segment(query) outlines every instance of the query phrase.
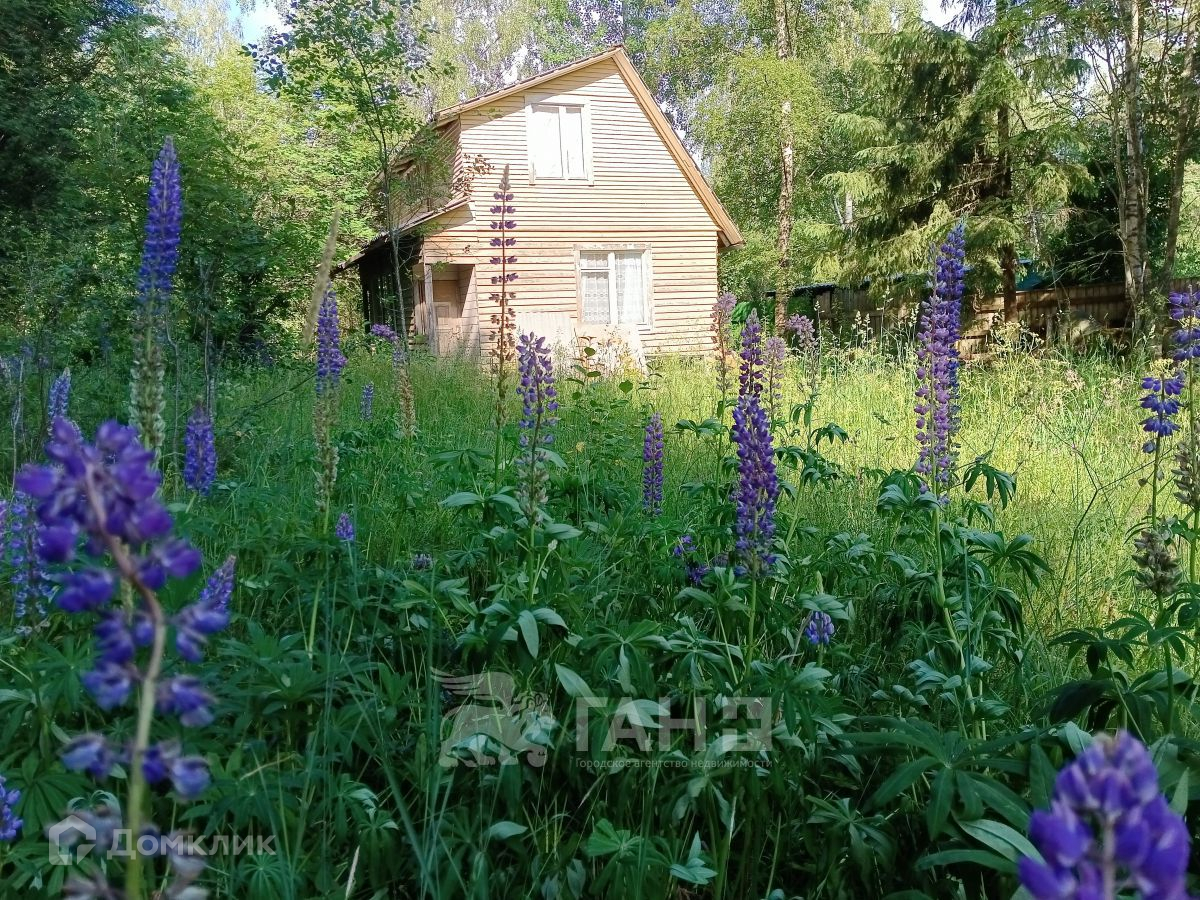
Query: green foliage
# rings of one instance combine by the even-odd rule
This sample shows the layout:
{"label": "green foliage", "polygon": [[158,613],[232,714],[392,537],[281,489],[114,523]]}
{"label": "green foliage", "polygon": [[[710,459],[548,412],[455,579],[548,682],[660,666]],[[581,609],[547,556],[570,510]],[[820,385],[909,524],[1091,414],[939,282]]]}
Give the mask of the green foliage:
{"label": "green foliage", "polygon": [[1036,221],[1041,210],[1062,208],[1071,189],[1083,183],[1085,173],[1069,151],[1074,142],[1070,124],[1041,93],[1073,77],[1074,61],[1015,46],[1013,35],[1031,27],[1024,8],[995,7],[970,37],[914,19],[879,39],[879,57],[862,61],[861,72],[873,85],[861,107],[840,121],[853,137],[857,151],[854,166],[829,176],[828,184],[855,198],[855,222],[840,250],[851,252],[841,276],[850,280],[923,270],[927,248],[958,219],[968,217],[969,257],[989,289],[998,284],[1003,246],[1015,247],[1027,257],[1040,237],[1023,229],[1021,223]]}
{"label": "green foliage", "polygon": [[[381,392],[367,423],[347,403],[333,427],[342,458],[331,507],[353,516],[357,542],[328,537],[312,493],[311,362],[289,333],[335,206],[347,248],[377,227],[369,178],[416,126],[412,87],[443,98],[491,84],[517,60],[565,58],[623,33],[641,68],[704,155],[750,242],[723,274],[750,296],[771,282],[781,101],[791,98],[801,181],[795,203],[797,257],[831,252],[851,218],[878,238],[847,263],[805,259],[797,277],[822,277],[916,254],[906,243],[964,210],[974,217],[981,260],[1000,242],[1032,240],[1018,222],[1070,216],[1096,149],[1066,136],[1032,84],[1044,74],[1023,55],[1006,66],[984,51],[1000,37],[988,24],[972,40],[916,26],[873,47],[867,35],[891,30],[889,5],[820,4],[790,11],[800,61],[772,56],[773,3],[623,3],[615,23],[592,4],[549,4],[543,20],[516,0],[471,11],[449,0],[433,4],[445,33],[426,35],[409,3],[296,3],[274,93],[261,90],[250,58],[221,45],[221,27],[178,0],[168,25],[73,0],[57,0],[40,20],[18,0],[18,25],[0,46],[0,70],[16,72],[0,136],[1,224],[12,226],[0,254],[0,348],[7,364],[0,469],[40,457],[49,376],[73,362],[72,414],[86,432],[116,412],[146,184],[138,176],[167,132],[181,150],[187,211],[171,357],[164,492],[181,529],[212,560],[239,557],[231,631],[213,639],[202,676],[221,690],[217,721],[191,740],[213,764],[215,787],[190,806],[156,797],[163,820],[205,836],[270,836],[274,854],[213,853],[204,883],[216,898],[581,897],[711,898],[1011,897],[1031,807],[1047,805],[1056,771],[1101,728],[1128,727],[1153,744],[1172,803],[1186,811],[1195,781],[1196,585],[1150,602],[1129,577],[1125,535],[1148,496],[1131,373],[1108,359],[1007,354],[962,372],[964,456],[949,503],[941,505],[912,473],[912,356],[903,333],[789,356],[771,418],[781,491],[776,566],[754,579],[730,561],[736,464],[727,406],[704,360],[653,361],[650,372],[605,372],[590,353],[559,367],[560,421],[544,456],[547,496],[527,500],[517,426],[492,434],[495,388],[471,361],[412,356],[420,438],[398,433],[394,396]],[[59,896],[67,871],[48,864],[41,832],[70,808],[118,800],[124,771],[98,788],[57,759],[64,737],[102,724],[77,679],[92,657],[88,626],[57,611],[27,632],[9,628],[7,594],[0,591],[0,771],[23,790],[24,840],[0,851],[0,882],[27,897]],[[211,395],[221,469],[211,498],[195,499],[180,485],[180,425],[194,395]],[[640,507],[642,426],[652,410],[668,423],[664,512],[650,517]],[[1023,117],[1009,144],[1015,189],[1006,206],[962,181],[961,172],[995,176],[995,109],[1008,101]],[[347,334],[346,391],[389,382],[390,359]],[[458,30],[481,51],[463,73],[443,72]],[[804,634],[818,612],[836,625],[832,643],[813,645]],[[66,118],[47,116],[49,88],[67,78]],[[857,81],[863,63],[896,76],[890,84]],[[120,731],[132,725],[122,709],[103,721]],[[166,598],[171,605],[194,597],[195,582]],[[411,37],[421,52],[394,65]]]}

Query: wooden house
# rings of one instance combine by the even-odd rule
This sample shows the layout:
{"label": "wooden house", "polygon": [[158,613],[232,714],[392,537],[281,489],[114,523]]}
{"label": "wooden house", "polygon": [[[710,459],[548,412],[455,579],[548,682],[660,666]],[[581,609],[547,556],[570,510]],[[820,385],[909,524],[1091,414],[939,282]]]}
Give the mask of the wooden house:
{"label": "wooden house", "polygon": [[[478,352],[493,340],[497,310],[492,222],[495,191],[506,168],[511,183],[517,280],[511,285],[518,328],[566,345],[583,336],[601,341],[618,336],[640,353],[695,352],[708,348],[708,321],[717,293],[717,258],[721,249],[742,244],[742,237],[622,49],[618,47],[557,68],[437,113],[433,125],[433,146],[397,157],[393,211],[397,223],[405,316],[433,353]],[[358,268],[367,322],[397,319],[390,237],[383,233],[340,268]]]}

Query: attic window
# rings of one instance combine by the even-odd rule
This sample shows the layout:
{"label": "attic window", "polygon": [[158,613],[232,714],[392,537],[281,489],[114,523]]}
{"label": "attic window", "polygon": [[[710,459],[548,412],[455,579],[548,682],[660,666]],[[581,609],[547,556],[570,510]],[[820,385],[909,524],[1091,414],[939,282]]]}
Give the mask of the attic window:
{"label": "attic window", "polygon": [[531,173],[535,179],[587,180],[585,125],[584,106],[550,103],[537,103],[529,106],[529,141]]}

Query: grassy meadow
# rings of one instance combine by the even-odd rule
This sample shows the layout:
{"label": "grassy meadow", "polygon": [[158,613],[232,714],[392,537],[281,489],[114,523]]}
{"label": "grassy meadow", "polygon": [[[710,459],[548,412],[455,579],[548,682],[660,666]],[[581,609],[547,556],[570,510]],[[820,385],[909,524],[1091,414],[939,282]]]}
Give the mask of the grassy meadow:
{"label": "grassy meadow", "polygon": [[[203,836],[272,835],[269,854],[210,853],[204,881],[215,897],[691,897],[1010,896],[1031,805],[1044,801],[1055,769],[1087,735],[1067,716],[1047,714],[1055,690],[1088,670],[1050,638],[1067,629],[1099,627],[1154,603],[1131,579],[1130,532],[1146,515],[1151,458],[1142,452],[1137,379],[1123,360],[1003,353],[962,373],[961,464],[985,456],[997,479],[1016,478],[1007,506],[978,483],[952,489],[945,544],[981,560],[975,569],[944,561],[946,582],[960,611],[951,640],[930,596],[927,508],[912,490],[914,360],[868,347],[825,349],[811,429],[834,423],[810,456],[802,416],[791,411],[809,395],[801,359],[788,357],[773,427],[783,489],[777,514],[779,561],[769,577],[749,578],[719,557],[730,545],[731,444],[711,359],[652,360],[649,372],[606,373],[561,359],[556,371],[560,405],[541,524],[520,517],[520,409],[510,373],[496,464],[496,381],[474,361],[413,356],[411,367],[418,436],[405,438],[387,349],[352,336],[338,394],[338,476],[327,513],[316,507],[312,361],[301,356],[220,373],[213,402],[219,477],[207,498],[186,490],[178,450],[165,453],[163,494],[181,532],[203,552],[206,572],[230,554],[238,558],[230,630],[212,638],[203,673],[217,699],[215,723],[186,735],[210,763],[214,785],[201,801],[154,800],[175,826]],[[59,738],[97,726],[71,671],[86,669],[90,650],[79,619],[52,611],[31,633],[3,638],[5,740],[0,765],[24,790],[25,840],[0,853],[0,874],[23,896],[56,896],[69,869],[47,865],[40,833],[66,810],[121,803],[120,769],[101,787],[56,763]],[[769,740],[738,716],[734,733],[760,741],[749,751],[732,749],[727,735],[653,741],[653,719],[680,701],[708,702],[729,694],[770,699]],[[501,671],[522,703],[497,708],[521,724],[500,733],[515,755],[486,742],[449,747],[447,727],[462,700],[452,679]],[[86,435],[108,414],[121,371],[97,367],[74,371],[72,412]],[[644,424],[653,411],[665,422],[663,510],[655,517],[642,510]],[[179,448],[194,382],[167,391],[167,447]],[[1184,699],[1167,723],[1140,725],[1148,744],[1192,731]],[[580,696],[624,725],[607,743],[597,715],[580,724]],[[1165,779],[1188,795],[1187,755],[1171,748]],[[837,624],[828,646],[802,639],[817,610]],[[1154,651],[1133,649],[1127,682],[1155,668]],[[979,655],[963,695],[954,646]],[[376,388],[371,419],[362,418],[359,394],[368,382]],[[888,484],[907,497],[889,512],[880,500]],[[332,526],[345,512],[356,537],[339,540]],[[175,604],[199,587],[196,578],[166,593]],[[1032,543],[986,545],[984,532]],[[922,758],[955,773],[951,789]],[[1009,565],[1030,550],[1046,564]],[[690,563],[711,563],[700,579],[688,579]],[[1135,728],[1144,720],[1115,712],[1113,721]],[[695,549],[675,552],[685,534]]]}

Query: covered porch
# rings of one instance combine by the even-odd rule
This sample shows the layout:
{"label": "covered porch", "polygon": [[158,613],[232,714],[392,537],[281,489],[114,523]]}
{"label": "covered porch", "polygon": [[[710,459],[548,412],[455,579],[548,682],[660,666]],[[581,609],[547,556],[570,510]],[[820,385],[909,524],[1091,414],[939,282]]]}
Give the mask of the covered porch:
{"label": "covered porch", "polygon": [[365,328],[378,323],[398,330],[406,324],[415,344],[425,346],[432,355],[451,355],[479,352],[480,334],[474,263],[441,255],[418,235],[403,235],[397,242],[401,294],[396,291],[396,275],[392,254],[392,241],[381,234],[354,257],[337,267],[336,273],[357,269],[361,288],[361,311]]}

